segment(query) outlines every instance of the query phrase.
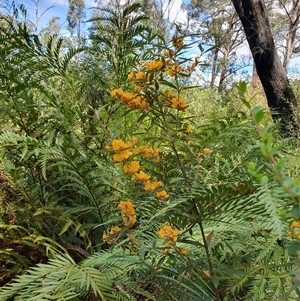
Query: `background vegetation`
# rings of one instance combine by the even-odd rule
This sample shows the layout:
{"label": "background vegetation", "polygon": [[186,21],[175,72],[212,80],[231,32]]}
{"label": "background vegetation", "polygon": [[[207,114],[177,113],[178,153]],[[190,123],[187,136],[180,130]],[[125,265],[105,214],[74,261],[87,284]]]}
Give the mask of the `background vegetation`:
{"label": "background vegetation", "polygon": [[[299,300],[300,193],[298,140],[294,137],[282,139],[278,132],[278,124],[273,124],[260,88],[247,88],[246,82],[222,81],[217,88],[212,77],[207,85],[196,76],[213,67],[206,60],[217,48],[205,49],[200,46],[198,56],[189,57],[189,51],[195,43],[180,26],[174,27],[170,36],[158,34],[139,3],[124,6],[100,8],[90,21],[89,37],[81,37],[81,31],[77,29],[77,40],[35,33],[28,22],[20,19],[26,11],[15,6],[11,14],[1,15],[0,54],[0,106],[0,183],[1,187],[0,228],[0,300],[287,300]],[[73,14],[73,30],[78,25]]]}

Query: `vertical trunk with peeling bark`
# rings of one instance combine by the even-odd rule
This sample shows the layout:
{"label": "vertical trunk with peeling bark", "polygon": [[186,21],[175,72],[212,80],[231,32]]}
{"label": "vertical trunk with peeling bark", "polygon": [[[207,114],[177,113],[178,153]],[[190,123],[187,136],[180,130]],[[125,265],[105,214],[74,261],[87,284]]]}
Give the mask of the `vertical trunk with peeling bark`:
{"label": "vertical trunk with peeling bark", "polygon": [[238,14],[243,26],[247,40],[249,44],[256,67],[258,75],[260,79],[266,95],[269,107],[272,113],[273,121],[281,120],[281,134],[284,136],[295,136],[298,132],[298,125],[295,114],[297,103],[295,96],[289,85],[286,73],[277,53],[268,18],[263,0],[231,0]]}

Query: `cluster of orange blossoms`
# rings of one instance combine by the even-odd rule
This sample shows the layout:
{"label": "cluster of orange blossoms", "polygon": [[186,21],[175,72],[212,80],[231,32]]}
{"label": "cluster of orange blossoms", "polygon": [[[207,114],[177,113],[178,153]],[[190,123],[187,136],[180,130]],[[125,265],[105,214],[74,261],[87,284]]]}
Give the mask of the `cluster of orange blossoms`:
{"label": "cluster of orange blossoms", "polygon": [[147,63],[146,62],[145,68],[146,66],[146,69],[154,71],[158,71],[158,70],[162,69],[163,65],[164,67],[164,62],[161,60],[153,60],[155,61],[151,61]]}
{"label": "cluster of orange blossoms", "polygon": [[136,93],[124,92],[121,88],[117,88],[112,91],[111,94],[114,98],[117,98],[130,107],[140,109],[146,109],[151,110],[151,108],[149,107],[145,97],[143,95],[137,94]]}
{"label": "cluster of orange blossoms", "polygon": [[[121,212],[122,220],[124,225],[127,229],[127,231],[131,228],[136,224],[137,218],[135,212],[133,203],[129,200],[125,200],[127,201],[120,201],[118,206]],[[118,236],[122,229],[121,228],[117,226],[113,226],[109,231],[103,234],[102,238],[103,242],[110,244],[113,244]]]}
{"label": "cluster of orange blossoms", "polygon": [[113,244],[117,236],[121,231],[122,229],[120,227],[116,226],[112,227],[111,227],[110,231],[107,233],[103,234],[102,238],[103,242],[110,244]]}
{"label": "cluster of orange blossoms", "polygon": [[[175,248],[176,248],[176,244],[178,239],[178,230],[169,225],[164,225],[158,232],[159,236],[163,238],[165,241],[166,242],[164,246],[166,249]],[[186,248],[181,248],[180,250],[179,248],[179,253],[182,255],[187,255],[188,252]],[[165,254],[169,253],[167,252],[169,251],[163,251],[160,253]]]}
{"label": "cluster of orange blossoms", "polygon": [[185,111],[187,108],[188,107],[182,98],[179,97],[174,95],[172,91],[166,91],[165,93],[159,96],[159,100],[166,100],[166,104],[172,107],[173,108],[178,110]]}
{"label": "cluster of orange blossoms", "polygon": [[151,176],[142,170],[138,161],[134,160],[129,161],[130,157],[134,155],[136,156],[139,155],[143,156],[144,158],[153,159],[158,162],[160,160],[159,155],[159,149],[157,148],[154,149],[143,145],[136,148],[135,147],[137,140],[134,136],[130,141],[126,142],[122,140],[118,139],[114,139],[111,144],[111,146],[106,146],[106,149],[114,152],[113,157],[114,162],[118,163],[120,162],[124,162],[123,169],[124,173],[131,175],[133,180],[137,181],[144,184],[144,190],[148,192],[155,192],[157,198],[162,199],[168,199],[169,195],[165,190],[155,191],[162,187],[163,183],[160,181],[150,181]]}
{"label": "cluster of orange blossoms", "polygon": [[293,220],[291,224],[291,230],[289,230],[287,231],[287,235],[295,239],[296,239],[300,240],[300,220],[296,221],[297,220]]}
{"label": "cluster of orange blossoms", "polygon": [[206,157],[210,155],[213,151],[212,150],[208,148],[204,148],[201,153],[200,151],[198,154],[199,159],[201,157]]}
{"label": "cluster of orange blossoms", "polygon": [[[144,110],[151,111],[152,109],[146,96],[147,93],[143,93],[143,89],[147,88],[147,85],[151,84],[152,78],[154,78],[150,75],[159,72],[165,72],[172,77],[176,77],[182,73],[191,74],[195,69],[198,63],[199,63],[198,58],[195,58],[193,63],[190,66],[186,67],[181,66],[175,59],[175,50],[171,49],[164,50],[163,57],[145,63],[144,68],[145,71],[131,72],[128,75],[128,80],[136,82],[134,89],[136,93],[126,92],[119,88],[114,89],[111,93],[112,97],[117,98],[129,107]],[[176,95],[168,96],[166,104],[174,109],[181,111],[185,111],[188,107],[184,100],[178,94]],[[174,37],[172,40],[172,45],[175,49],[183,46],[183,38],[179,37]],[[147,98],[153,98],[149,94]]]}
{"label": "cluster of orange blossoms", "polygon": [[123,162],[127,160],[132,154],[131,148],[136,144],[137,139],[134,136],[131,141],[125,143],[125,142],[119,139],[114,139],[111,146],[106,146],[106,149],[114,151],[115,155],[114,153],[113,158],[114,162]]}
{"label": "cluster of orange blossoms", "polygon": [[137,220],[137,219],[132,201],[126,200],[128,201],[120,201],[119,205],[118,206],[121,211],[122,218],[124,226],[128,228],[130,228],[134,226]]}

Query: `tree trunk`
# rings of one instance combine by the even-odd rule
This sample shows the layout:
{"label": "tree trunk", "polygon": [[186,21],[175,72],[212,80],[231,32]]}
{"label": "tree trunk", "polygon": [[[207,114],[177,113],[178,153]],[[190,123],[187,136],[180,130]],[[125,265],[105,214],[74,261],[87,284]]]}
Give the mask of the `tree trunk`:
{"label": "tree trunk", "polygon": [[217,68],[218,70],[217,63],[219,51],[219,49],[220,48],[216,47],[213,52],[213,54],[212,69],[211,73],[210,88],[213,89],[215,84],[215,82],[217,75]]}
{"label": "tree trunk", "polygon": [[242,23],[249,46],[256,66],[257,72],[265,92],[270,110],[274,121],[281,120],[281,135],[287,137],[297,135],[298,131],[298,125],[295,114],[295,110],[297,106],[297,102],[294,94],[289,84],[286,73],[277,53],[272,35],[268,18],[263,0],[231,0]]}
{"label": "tree trunk", "polygon": [[288,72],[288,69],[293,50],[295,42],[296,34],[299,25],[300,17],[300,0],[293,0],[292,7],[289,13],[286,8],[285,6],[284,8],[288,16],[289,20],[289,26],[288,33],[286,41],[286,47],[284,55],[283,66],[286,72]]}

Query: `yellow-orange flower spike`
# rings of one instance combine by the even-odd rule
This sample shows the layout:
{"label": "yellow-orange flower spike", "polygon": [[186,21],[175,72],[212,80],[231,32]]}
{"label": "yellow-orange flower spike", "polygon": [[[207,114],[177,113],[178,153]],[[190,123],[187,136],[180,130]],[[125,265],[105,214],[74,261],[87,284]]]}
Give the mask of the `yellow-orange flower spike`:
{"label": "yellow-orange flower spike", "polygon": [[159,236],[167,240],[170,240],[176,242],[177,240],[178,234],[178,230],[169,225],[167,225],[163,227],[158,231]]}
{"label": "yellow-orange flower spike", "polygon": [[134,208],[133,203],[130,201],[120,201],[119,205],[117,206],[120,208],[122,216],[122,221],[123,219],[124,226],[129,228],[136,224],[137,219]]}
{"label": "yellow-orange flower spike", "polygon": [[187,106],[183,99],[179,97],[175,97],[171,99],[171,107],[178,110],[185,111],[187,108]]}
{"label": "yellow-orange flower spike", "polygon": [[144,72],[139,72],[135,74],[135,79],[138,80],[142,80],[146,79],[146,73]]}
{"label": "yellow-orange flower spike", "polygon": [[128,164],[130,165],[124,165],[123,170],[125,173],[129,174],[133,174],[138,172],[140,168],[140,165],[138,161],[132,161]]}
{"label": "yellow-orange flower spike", "polygon": [[186,248],[183,248],[180,250],[180,254],[183,255],[187,255],[188,251]]}
{"label": "yellow-orange flower spike", "polygon": [[114,139],[112,142],[112,147],[115,152],[118,152],[124,150],[127,146],[125,142],[119,139]]}
{"label": "yellow-orange flower spike", "polygon": [[144,188],[145,191],[153,191],[158,188],[163,186],[163,183],[160,181],[154,181],[152,182],[148,180],[145,185]]}
{"label": "yellow-orange flower spike", "polygon": [[112,142],[112,146],[106,146],[105,148],[108,150],[112,150],[116,153],[113,156],[114,163],[115,162],[123,162],[127,160],[132,154],[132,152],[128,150],[133,147],[136,143],[137,140],[134,136],[131,141],[125,142],[122,140],[118,139],[114,139]]}
{"label": "yellow-orange flower spike", "polygon": [[104,243],[108,243],[108,238],[106,234],[103,234],[102,236],[102,240]]}
{"label": "yellow-orange flower spike", "polygon": [[211,154],[213,151],[212,150],[208,148],[204,148],[203,151],[204,154],[207,155]]}
{"label": "yellow-orange flower spike", "polygon": [[141,154],[143,157],[148,158],[159,158],[159,150],[158,148],[152,149],[154,148],[149,148],[146,146],[140,146],[135,150],[135,154]]}
{"label": "yellow-orange flower spike", "polygon": [[126,161],[132,154],[133,153],[128,150],[124,150],[120,152],[113,155],[113,161],[117,163]]}
{"label": "yellow-orange flower spike", "polygon": [[124,91],[120,88],[117,88],[113,90],[112,89],[111,96],[112,96],[116,98],[122,97],[120,96],[123,95]]}
{"label": "yellow-orange flower spike", "polygon": [[137,219],[136,215],[127,216],[123,215],[122,218],[125,228],[126,227],[130,228],[136,224]]}
{"label": "yellow-orange flower spike", "polygon": [[145,182],[149,180],[150,178],[150,176],[144,172],[143,171],[139,171],[139,172],[134,174],[132,178],[133,180],[142,181],[140,182]]}
{"label": "yellow-orange flower spike", "polygon": [[156,197],[162,199],[168,199],[169,198],[169,194],[164,190],[163,190],[161,191],[160,191],[156,193]]}
{"label": "yellow-orange flower spike", "polygon": [[129,79],[127,80],[131,80],[135,79],[135,73],[133,72],[131,72],[129,73],[127,78]]}
{"label": "yellow-orange flower spike", "polygon": [[128,200],[126,201],[120,201],[118,206],[120,209],[122,214],[127,215],[134,215],[135,213],[134,207],[132,202]]}
{"label": "yellow-orange flower spike", "polygon": [[112,227],[109,233],[111,235],[115,235],[119,233],[122,229],[120,227],[116,226],[115,226],[113,227]]}
{"label": "yellow-orange flower spike", "polygon": [[146,66],[147,69],[150,70],[156,71],[162,68],[163,64],[163,61],[161,60],[155,60],[157,61],[152,61],[147,63]]}

